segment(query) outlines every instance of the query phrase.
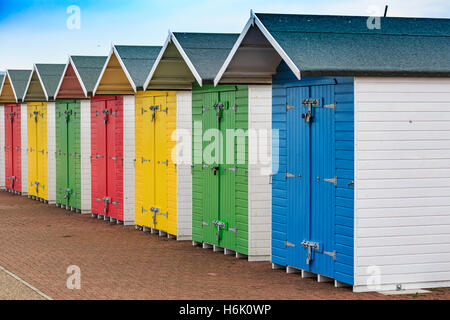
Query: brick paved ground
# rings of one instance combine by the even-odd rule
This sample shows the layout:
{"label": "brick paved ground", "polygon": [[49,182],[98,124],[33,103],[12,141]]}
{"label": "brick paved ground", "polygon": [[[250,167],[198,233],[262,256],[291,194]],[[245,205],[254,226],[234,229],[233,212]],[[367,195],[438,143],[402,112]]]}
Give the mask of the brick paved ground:
{"label": "brick paved ground", "polygon": [[[272,270],[269,262],[251,263],[218,253],[192,246],[190,242],[180,242],[137,231],[132,227],[125,227],[94,219],[89,216],[77,214],[4,192],[0,192],[0,265],[17,275],[44,293],[55,299],[404,299],[450,299],[450,289],[440,289],[419,297],[409,296],[388,297],[375,293],[357,294],[346,288],[336,288],[330,283],[318,283],[312,279],[302,279],[298,274],[287,274],[281,270]],[[81,269],[81,290],[67,290],[66,285],[67,276],[66,271],[69,265],[78,265]]]}

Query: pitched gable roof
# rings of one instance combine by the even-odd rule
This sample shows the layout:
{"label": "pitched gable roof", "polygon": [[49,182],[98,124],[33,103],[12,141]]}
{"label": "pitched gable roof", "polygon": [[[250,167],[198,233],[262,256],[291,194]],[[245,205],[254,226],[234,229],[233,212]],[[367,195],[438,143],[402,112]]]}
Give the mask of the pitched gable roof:
{"label": "pitched gable roof", "polygon": [[104,65],[101,73],[94,88],[94,94],[130,94],[143,89],[145,79],[153,66],[162,47],[160,46],[130,46],[114,45],[109,56]]}
{"label": "pitched gable roof", "polygon": [[[380,17],[381,29],[368,29],[371,17],[353,16],[306,15],[278,14],[263,14],[257,13],[252,15],[245,29],[216,78],[216,83],[222,77],[246,35],[256,28],[264,35],[265,39],[298,77],[308,75],[344,75],[427,76],[450,76],[450,19],[404,18]],[[252,58],[257,59],[261,57],[262,50],[258,50]]]}
{"label": "pitched gable roof", "polygon": [[55,93],[63,73],[66,66],[65,64],[35,64],[31,75],[26,88],[25,93],[24,100],[31,101],[35,100],[38,101],[47,101],[55,99]]}
{"label": "pitched gable roof", "polygon": [[18,103],[22,102],[25,90],[31,74],[32,70],[7,70],[7,72],[4,76],[0,90],[0,101],[5,102],[14,103]]}
{"label": "pitched gable roof", "polygon": [[231,49],[239,36],[238,34],[218,33],[191,33],[169,32],[169,35],[163,48],[145,83],[146,90],[153,83],[163,88],[176,84],[181,87],[187,84],[191,85],[195,80],[201,85],[206,82],[212,82]]}

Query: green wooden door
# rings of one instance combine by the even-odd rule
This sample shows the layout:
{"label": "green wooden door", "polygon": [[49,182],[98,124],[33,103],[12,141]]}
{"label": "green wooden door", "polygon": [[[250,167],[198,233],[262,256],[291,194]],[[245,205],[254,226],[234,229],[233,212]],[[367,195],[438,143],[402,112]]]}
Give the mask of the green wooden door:
{"label": "green wooden door", "polygon": [[219,221],[223,222],[225,226],[221,232],[220,245],[221,246],[235,250],[236,244],[236,229],[235,200],[235,180],[237,172],[236,153],[236,140],[234,136],[236,132],[236,124],[235,120],[236,116],[235,105],[235,91],[230,92],[221,92],[219,101],[220,111],[220,118],[219,125],[222,138],[222,144],[220,148],[222,161],[220,165],[219,186],[219,209],[220,217]]}
{"label": "green wooden door", "polygon": [[67,124],[66,120],[67,108],[67,103],[64,101],[57,101],[55,105],[56,131],[56,203],[59,204],[68,205],[67,189],[68,183],[68,170],[67,155],[68,151],[67,146],[68,139],[67,132]]}
{"label": "green wooden door", "polygon": [[212,106],[218,102],[219,96],[218,92],[212,92],[203,94],[202,123],[203,137],[204,137],[202,145],[203,155],[201,177],[202,175],[202,192],[203,196],[202,215],[202,229],[203,241],[212,244],[219,244],[216,227],[213,222],[219,219],[219,184],[220,174],[217,169],[220,167],[220,146],[216,143],[217,135],[219,132],[219,124],[217,120],[217,112]]}
{"label": "green wooden door", "polygon": [[67,144],[68,154],[67,158],[68,162],[68,189],[70,189],[69,206],[80,209],[81,207],[81,158],[80,135],[81,122],[80,119],[80,101],[70,101],[67,106],[69,117],[67,124],[67,130],[68,142]]}

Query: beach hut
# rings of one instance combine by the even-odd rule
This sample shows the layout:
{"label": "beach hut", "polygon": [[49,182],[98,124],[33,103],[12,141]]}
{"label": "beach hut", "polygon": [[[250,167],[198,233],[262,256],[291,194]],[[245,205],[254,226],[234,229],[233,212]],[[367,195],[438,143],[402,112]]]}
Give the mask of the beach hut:
{"label": "beach hut", "polygon": [[[187,132],[192,132],[192,178],[186,173],[191,182],[192,190],[182,191],[191,195],[192,203],[183,201],[190,210],[192,206],[192,237],[194,245],[200,244],[204,247],[241,257],[248,257],[251,261],[268,260],[270,256],[270,200],[263,187],[259,189],[257,185],[266,183],[269,190],[269,175],[263,176],[258,168],[250,166],[247,155],[253,152],[257,142],[247,138],[248,132],[257,128],[257,121],[252,121],[251,109],[258,113],[259,109],[270,108],[270,86],[249,86],[242,84],[232,84],[214,87],[213,80],[238,37],[236,34],[198,33],[176,33],[170,33],[163,50],[146,84],[147,89],[177,84],[178,88],[192,88],[192,111],[188,114],[180,113],[180,127],[185,128]],[[228,138],[228,143],[234,145],[226,158],[227,130],[241,136]],[[269,126],[271,121],[266,116],[266,121]],[[180,186],[190,186],[186,183]],[[178,197],[181,190],[179,186]],[[255,116],[260,119],[265,117]],[[225,161],[220,161],[221,156]]]}
{"label": "beach hut", "polygon": [[127,225],[134,225],[135,219],[134,213],[135,185],[135,92],[143,89],[143,84],[161,48],[157,46],[113,46],[94,89],[94,96],[91,101],[92,109],[92,130],[91,134],[92,152],[92,213],[99,218],[121,222]]}
{"label": "beach hut", "polygon": [[56,91],[55,114],[56,149],[56,204],[66,209],[86,213],[91,213],[91,122],[91,104],[90,99],[95,85],[106,61],[107,56],[70,56]]}
{"label": "beach hut", "polygon": [[22,117],[23,111],[27,106],[21,104],[26,86],[31,74],[31,70],[8,70],[4,77],[0,91],[0,103],[4,103],[3,107],[3,112],[0,108],[1,122],[0,148],[5,151],[1,154],[5,157],[0,162],[1,173],[3,184],[0,183],[6,190],[19,194],[26,195],[28,190],[27,169],[27,155],[26,148],[27,135],[23,128],[26,128],[26,117]]}
{"label": "beach hut", "polygon": [[27,115],[27,139],[28,161],[28,196],[43,202],[54,204],[56,200],[56,160],[55,155],[56,151],[55,146],[56,142],[55,131],[55,93],[66,65],[64,64],[35,64],[27,85],[24,96],[24,100],[27,104],[27,111],[22,114]]}
{"label": "beach hut", "polygon": [[448,157],[450,118],[450,19],[380,18],[381,28],[369,28],[370,17],[261,14],[252,15],[216,78],[215,83],[246,78],[255,83],[272,80],[273,90],[272,120],[274,129],[279,131],[279,139],[273,147],[279,150],[279,157],[274,157],[272,193],[272,261],[274,267],[287,267],[287,272],[300,272],[305,277],[317,277],[318,281],[334,281],[337,286],[348,284],[356,291],[376,291],[450,286],[449,257],[445,250],[450,244],[450,210]]}
{"label": "beach hut", "polygon": [[[5,190],[5,170],[2,169],[5,168],[5,152],[3,151],[5,147],[5,141],[4,114],[4,106],[1,102],[0,105],[0,190]],[[4,72],[0,72],[0,93],[3,87],[5,77],[5,73]]]}

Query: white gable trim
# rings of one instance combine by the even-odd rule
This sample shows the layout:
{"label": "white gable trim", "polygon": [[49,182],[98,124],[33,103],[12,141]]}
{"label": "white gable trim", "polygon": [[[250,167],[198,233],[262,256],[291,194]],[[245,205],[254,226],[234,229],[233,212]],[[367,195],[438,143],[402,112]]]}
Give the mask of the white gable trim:
{"label": "white gable trim", "polygon": [[132,78],[129,73],[123,62],[123,61],[118,52],[115,45],[113,45],[113,50],[115,55],[119,62],[126,76],[130,83],[133,88],[134,92],[137,92],[136,85],[132,79]]}

